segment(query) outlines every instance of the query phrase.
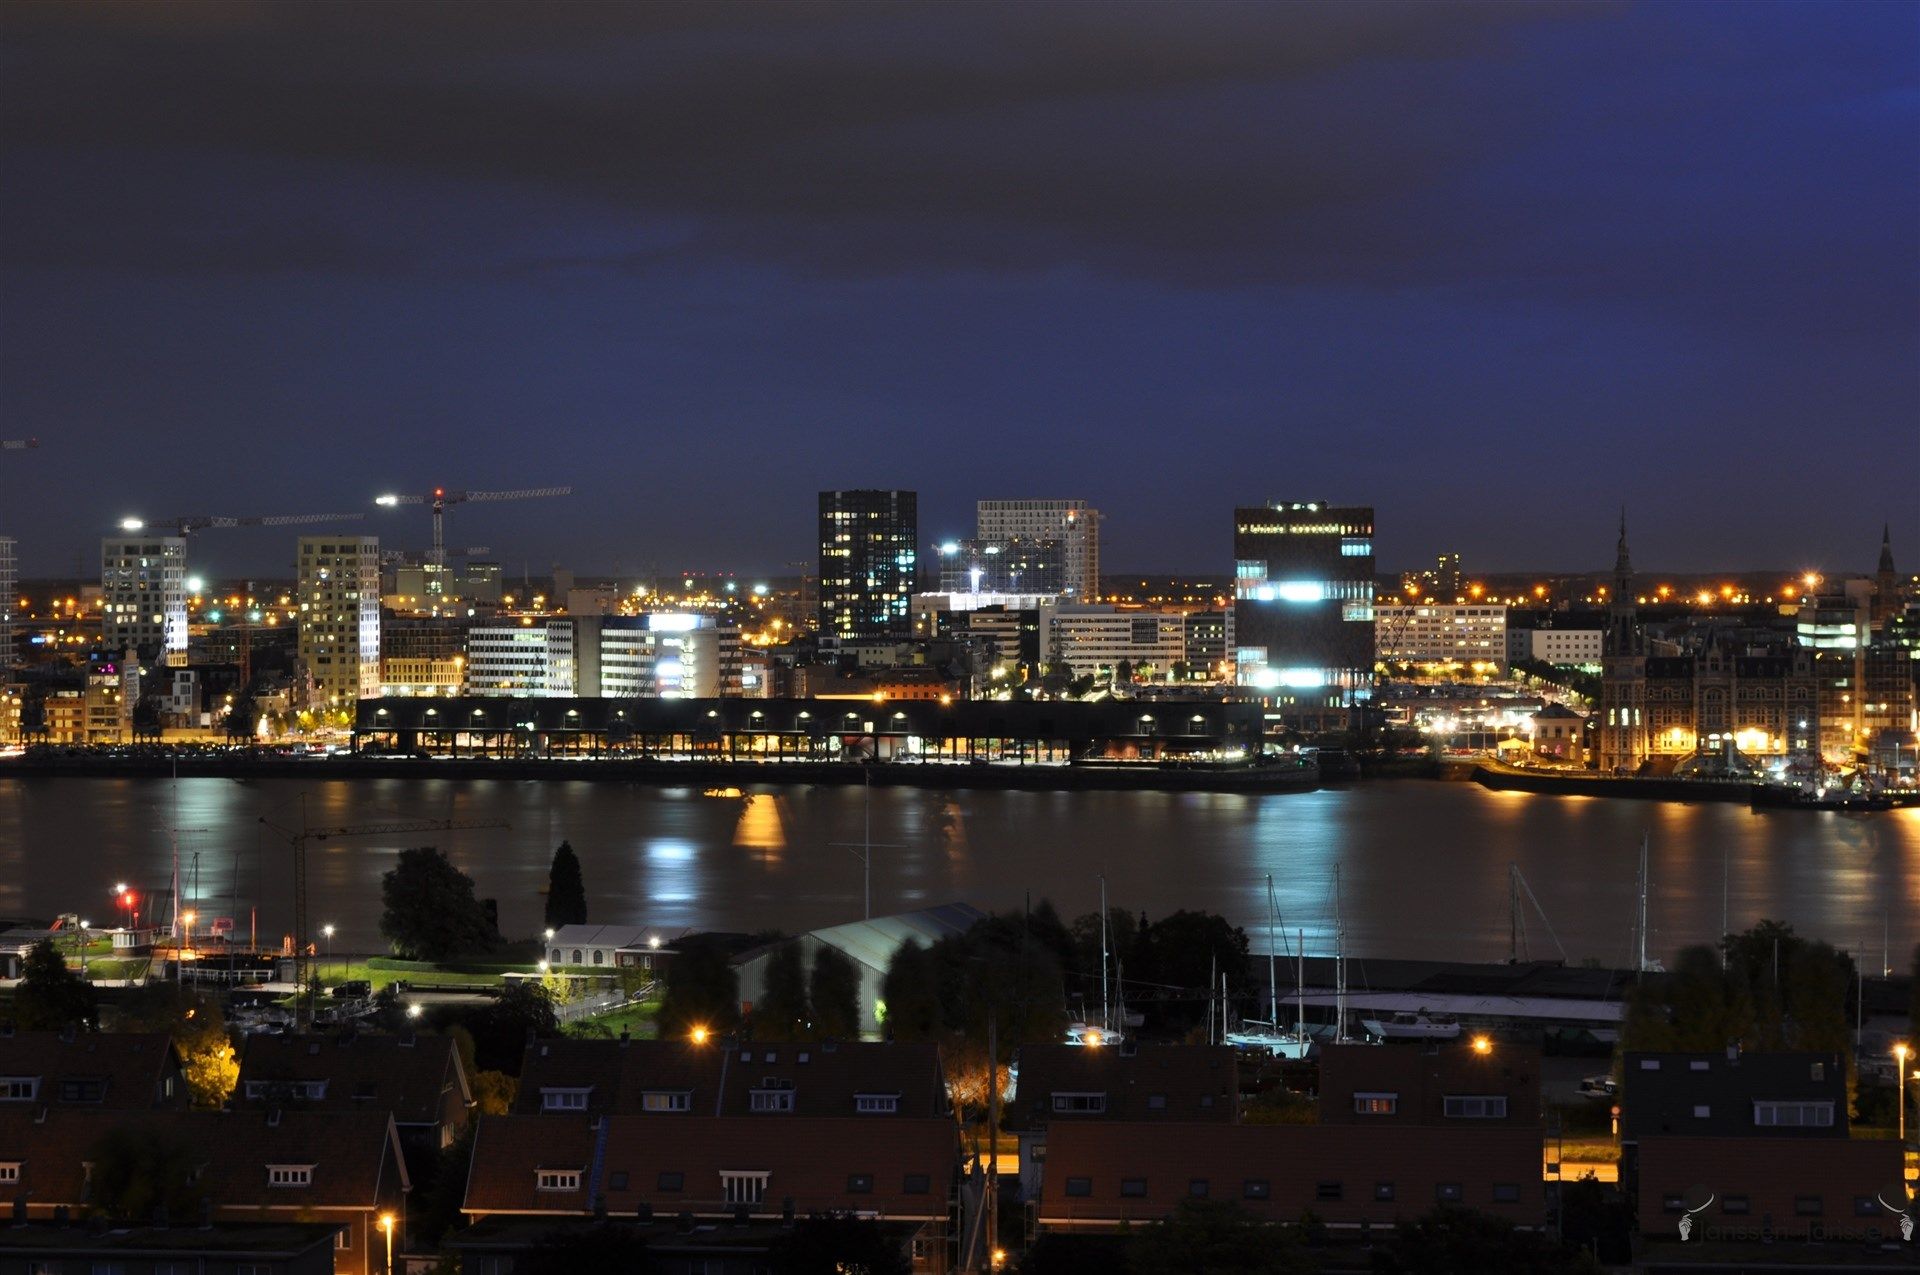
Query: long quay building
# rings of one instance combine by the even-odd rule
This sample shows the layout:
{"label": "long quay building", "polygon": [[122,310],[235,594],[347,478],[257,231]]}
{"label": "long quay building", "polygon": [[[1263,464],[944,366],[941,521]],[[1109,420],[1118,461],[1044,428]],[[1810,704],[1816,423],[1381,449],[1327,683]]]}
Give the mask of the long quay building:
{"label": "long quay building", "polygon": [[535,757],[619,757],[662,761],[793,762],[905,762],[1052,765],[1148,764],[1226,766],[1258,759],[1264,721],[1257,703],[1151,701],[1047,702],[704,698],[637,698],[390,697],[358,701],[353,735],[355,752],[516,759]]}

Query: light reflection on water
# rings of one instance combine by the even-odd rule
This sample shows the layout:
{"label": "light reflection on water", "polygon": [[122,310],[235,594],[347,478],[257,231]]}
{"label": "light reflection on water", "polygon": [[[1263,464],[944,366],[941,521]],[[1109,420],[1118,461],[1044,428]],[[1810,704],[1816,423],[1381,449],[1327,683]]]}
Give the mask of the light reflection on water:
{"label": "light reflection on water", "polygon": [[[1292,795],[872,790],[875,911],[963,899],[999,909],[1049,897],[1067,918],[1096,909],[1103,872],[1115,906],[1155,916],[1183,907],[1224,911],[1265,949],[1267,873],[1288,933],[1304,928],[1310,952],[1332,950],[1335,866],[1350,953],[1499,960],[1507,949],[1508,863],[1518,864],[1572,958],[1627,958],[1640,836],[1651,839],[1653,948],[1664,954],[1719,933],[1724,881],[1729,922],[1738,929],[1766,915],[1879,958],[1883,922],[1895,966],[1920,938],[1920,810],[1845,816],[1488,792],[1473,785],[1403,781]],[[710,798],[697,789],[591,782],[375,780],[298,784],[292,781],[0,780],[0,917],[46,918],[65,910],[108,921],[111,885],[124,878],[150,896],[167,885],[169,827],[211,829],[179,837],[186,869],[199,852],[202,915],[245,917],[257,902],[263,935],[277,937],[288,925],[292,876],[286,842],[258,821],[294,826],[324,826],[426,818],[505,819],[512,827],[313,842],[311,857],[314,920],[337,925],[336,949],[378,947],[379,879],[405,845],[437,844],[500,905],[503,928],[522,935],[537,930],[552,847],[568,838],[582,859],[592,920],[743,930],[803,928],[846,920],[861,908],[864,813],[861,789],[798,786]],[[1528,917],[1533,955],[1554,954],[1543,925]]]}

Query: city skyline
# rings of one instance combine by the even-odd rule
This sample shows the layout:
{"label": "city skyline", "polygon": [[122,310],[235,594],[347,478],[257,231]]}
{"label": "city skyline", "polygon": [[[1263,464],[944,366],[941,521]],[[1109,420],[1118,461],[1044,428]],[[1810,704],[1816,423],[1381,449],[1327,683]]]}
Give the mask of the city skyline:
{"label": "city skyline", "polygon": [[[1105,512],[1103,559],[1122,570],[1225,570],[1232,508],[1271,499],[1369,503],[1380,511],[1379,560],[1407,568],[1455,549],[1480,571],[1603,567],[1614,510],[1628,504],[1640,553],[1660,570],[1864,569],[1883,521],[1900,544],[1920,530],[1920,302],[1915,30],[1898,6],[1767,7],[1730,24],[1706,6],[1149,6],[1113,9],[1096,30],[1066,5],[914,10],[772,6],[505,9],[394,4],[345,22],[346,8],[15,6],[0,16],[13,68],[0,94],[10,199],[0,214],[0,436],[43,440],[0,463],[0,502],[26,578],[64,574],[126,515],[366,512],[355,532],[423,549],[425,517],[372,506],[383,491],[573,484],[567,500],[452,514],[450,537],[538,567],[774,570],[810,555],[813,494],[842,486],[918,490],[925,538],[966,535],[974,500],[1070,494]],[[286,569],[290,543],[235,531],[199,547],[215,575]],[[1844,490],[1847,518],[1816,507]]]}

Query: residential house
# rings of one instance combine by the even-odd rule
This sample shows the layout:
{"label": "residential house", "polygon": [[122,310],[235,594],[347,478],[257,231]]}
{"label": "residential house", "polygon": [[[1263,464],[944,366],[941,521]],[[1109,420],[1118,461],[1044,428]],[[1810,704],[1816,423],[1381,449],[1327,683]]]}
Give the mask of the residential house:
{"label": "residential house", "polygon": [[333,1266],[336,1275],[373,1275],[384,1271],[386,1235],[380,1221],[391,1218],[395,1251],[405,1248],[405,1199],[411,1185],[391,1114],[383,1111],[125,1111],[56,1107],[0,1113],[0,1206],[29,1221],[52,1221],[94,1206],[89,1161],[107,1134],[131,1129],[186,1146],[194,1162],[193,1181],[211,1204],[213,1221],[257,1223],[313,1222],[337,1227]]}
{"label": "residential house", "polygon": [[[1041,1230],[1104,1230],[1170,1215],[1184,1199],[1230,1200],[1267,1221],[1293,1222],[1309,1211],[1333,1228],[1365,1231],[1450,1204],[1471,1208],[1529,1228],[1545,1225],[1538,1052],[1504,1045],[1478,1050],[1466,1042],[1407,1046],[1329,1046],[1322,1050],[1319,1123],[1250,1125],[1150,1108],[1146,1118],[1079,1119],[1053,1102],[1058,1089],[1041,1098],[1049,1117],[1036,1220]],[[1031,1107],[1017,1094],[1015,1108],[1025,1117]],[[1206,1055],[1224,1050],[1166,1046]]]}
{"label": "residential house", "polygon": [[877,1114],[804,1117],[771,1113],[717,1116],[687,1112],[676,1116],[556,1114],[481,1118],[463,1211],[472,1219],[504,1217],[583,1218],[597,1214],[646,1220],[659,1216],[765,1224],[760,1254],[778,1240],[780,1223],[811,1213],[852,1212],[898,1228],[916,1271],[941,1272],[949,1268],[948,1220],[954,1206],[959,1144],[958,1126],[950,1119]]}
{"label": "residential house", "polygon": [[654,927],[579,924],[561,926],[547,939],[548,961],[551,966],[642,968],[650,971],[669,954],[662,949],[674,936]]}
{"label": "residential house", "polygon": [[76,1031],[21,1031],[0,1023],[0,1113],[18,1107],[71,1106],[113,1111],[132,1111],[185,1108],[188,1098],[177,1054],[167,1033],[95,1033]]}
{"label": "residential house", "polygon": [[740,1116],[775,1114],[809,1117],[882,1116],[916,1119],[950,1119],[939,1049],[931,1043],[797,1042],[784,1043],[584,1040],[554,1038],[531,1041],[523,1060],[515,1114],[582,1112],[590,1114]]}
{"label": "residential house", "polygon": [[1136,1045],[1129,1042],[1114,1047],[1059,1044],[1027,1044],[1018,1051],[1014,1088],[1003,1111],[1003,1126],[1017,1135],[1022,1199],[1038,1199],[1047,1162],[1051,1129],[1093,1122],[1232,1124],[1239,1118],[1236,1052],[1228,1046]]}
{"label": "residential house", "polygon": [[348,1030],[332,1037],[250,1035],[243,1053],[235,1103],[249,1108],[332,1111],[375,1111],[391,1113],[412,1177],[423,1179],[431,1174],[429,1162],[461,1136],[469,1125],[474,1100],[456,1044],[450,1037],[414,1034],[374,1035]]}
{"label": "residential house", "polygon": [[105,1229],[83,1224],[18,1224],[0,1229],[0,1275],[57,1275],[61,1272],[111,1273],[124,1275],[333,1275],[338,1227],[330,1224],[291,1221],[262,1224],[224,1224],[195,1227],[142,1227]]}
{"label": "residential house", "polygon": [[1685,1239],[1701,1252],[1769,1237],[1817,1244],[1899,1237],[1899,1214],[1916,1212],[1902,1185],[1899,1147],[1891,1141],[1850,1137],[1845,1059],[1838,1053],[1807,1051],[1747,1053],[1733,1047],[1714,1053],[1629,1053],[1625,1058],[1621,1093],[1622,1181],[1650,1252]]}

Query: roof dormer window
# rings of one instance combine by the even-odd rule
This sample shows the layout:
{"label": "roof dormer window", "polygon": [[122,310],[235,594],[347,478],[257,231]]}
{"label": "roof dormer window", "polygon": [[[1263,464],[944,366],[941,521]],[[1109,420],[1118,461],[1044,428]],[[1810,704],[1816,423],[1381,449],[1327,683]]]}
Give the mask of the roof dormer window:
{"label": "roof dormer window", "polygon": [[310,1186],[312,1182],[312,1173],[315,1166],[310,1164],[299,1165],[271,1164],[267,1166],[268,1184],[273,1187],[297,1188]]}
{"label": "roof dormer window", "polygon": [[568,1111],[583,1110],[587,1108],[591,1087],[571,1088],[543,1087],[541,1091],[541,1107],[543,1111]]}
{"label": "roof dormer window", "polygon": [[39,1077],[14,1076],[0,1076],[0,1102],[32,1102],[37,1098],[40,1082]]}
{"label": "roof dormer window", "polygon": [[1107,1096],[1105,1092],[1057,1092],[1052,1093],[1052,1111],[1061,1114],[1103,1114],[1107,1107]]}
{"label": "roof dormer window", "polygon": [[897,1114],[899,1106],[899,1095],[895,1093],[861,1093],[855,1095],[855,1109],[857,1114]]}

